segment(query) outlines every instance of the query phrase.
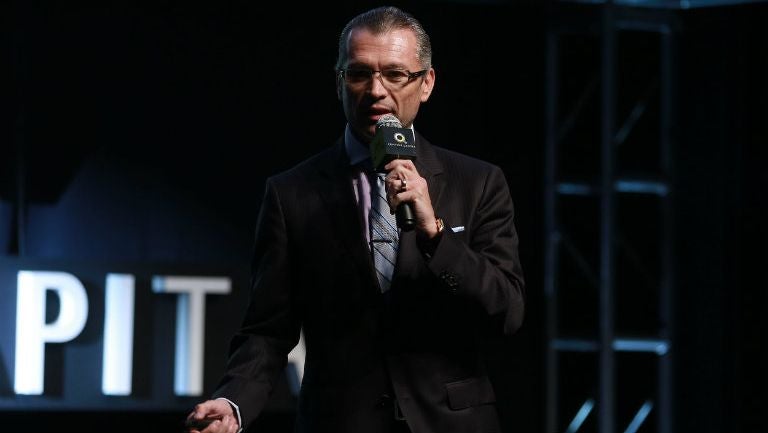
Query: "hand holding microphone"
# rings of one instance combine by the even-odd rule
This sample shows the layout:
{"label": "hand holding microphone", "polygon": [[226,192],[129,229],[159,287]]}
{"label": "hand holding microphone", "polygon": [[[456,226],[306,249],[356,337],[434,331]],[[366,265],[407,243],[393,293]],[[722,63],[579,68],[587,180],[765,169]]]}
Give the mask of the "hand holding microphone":
{"label": "hand holding microphone", "polygon": [[420,231],[428,237],[432,237],[435,233],[434,221],[436,220],[429,196],[426,180],[420,176],[413,162],[416,158],[416,149],[412,129],[403,128],[398,118],[391,114],[386,114],[377,120],[376,133],[370,144],[371,156],[374,168],[377,172],[387,172],[386,180],[390,203],[395,207],[396,222],[399,228],[404,231],[409,231],[420,226]]}
{"label": "hand holding microphone", "polygon": [[[397,117],[391,114],[386,114],[379,118],[376,125],[376,133],[370,144],[371,156],[374,168],[378,172],[386,171],[386,165],[394,159],[415,159],[416,151],[412,130],[403,128],[401,123]],[[396,219],[398,227],[405,232],[415,228],[416,220],[410,203],[402,202],[396,208]],[[399,177],[399,189],[407,189],[407,181],[406,177]],[[391,185],[387,190],[392,190]],[[389,174],[387,178],[391,180]]]}

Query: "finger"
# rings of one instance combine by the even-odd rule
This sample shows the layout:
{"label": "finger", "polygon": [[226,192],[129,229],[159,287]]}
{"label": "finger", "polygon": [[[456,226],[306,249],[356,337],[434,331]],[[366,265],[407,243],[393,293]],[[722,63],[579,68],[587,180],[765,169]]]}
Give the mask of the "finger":
{"label": "finger", "polygon": [[209,418],[200,418],[202,419],[194,418],[188,418],[185,422],[185,427],[191,432],[197,432],[204,431],[211,424],[213,420]]}
{"label": "finger", "polygon": [[410,179],[420,176],[418,172],[411,162],[409,165],[404,164],[396,168],[394,171],[397,174],[399,178]]}
{"label": "finger", "polygon": [[408,179],[402,178],[396,178],[388,181],[387,186],[387,190],[390,194],[394,195],[406,190],[407,190],[408,186]]}
{"label": "finger", "polygon": [[393,176],[388,176],[385,181],[385,189],[389,195],[393,195],[397,193],[401,190],[401,179],[397,177]]}
{"label": "finger", "polygon": [[414,199],[418,199],[419,197],[428,195],[427,182],[422,178],[416,177],[407,179],[403,182],[398,182],[397,193],[398,197],[405,199],[407,197]]}
{"label": "finger", "polygon": [[237,420],[233,417],[227,417],[224,419],[224,423],[226,427],[226,431],[229,433],[236,433],[238,429],[239,425],[238,427]]}
{"label": "finger", "polygon": [[221,419],[216,419],[211,422],[205,429],[201,430],[201,433],[224,433],[228,430],[223,429],[223,424]]}
{"label": "finger", "polygon": [[388,187],[396,191],[399,191],[403,189],[407,189],[409,182],[420,177],[417,172],[413,171],[401,170],[394,170],[389,173],[385,179],[385,181]]}
{"label": "finger", "polygon": [[[220,432],[223,433],[237,433],[236,423],[237,424],[233,417],[228,416],[222,419],[217,426],[216,433]],[[206,431],[202,433],[207,433]]]}
{"label": "finger", "polygon": [[203,402],[205,403],[200,403],[195,406],[192,414],[194,418],[201,419],[215,412],[215,407],[207,402]]}
{"label": "finger", "polygon": [[403,169],[407,171],[415,170],[415,166],[412,160],[408,159],[394,159],[385,165],[384,169],[388,171]]}
{"label": "finger", "polygon": [[403,202],[409,202],[414,203],[417,214],[424,213],[425,217],[430,217],[429,212],[431,208],[431,201],[426,183],[427,182],[420,178],[413,181],[409,181],[407,190],[396,193],[392,198],[392,205],[396,207]]}

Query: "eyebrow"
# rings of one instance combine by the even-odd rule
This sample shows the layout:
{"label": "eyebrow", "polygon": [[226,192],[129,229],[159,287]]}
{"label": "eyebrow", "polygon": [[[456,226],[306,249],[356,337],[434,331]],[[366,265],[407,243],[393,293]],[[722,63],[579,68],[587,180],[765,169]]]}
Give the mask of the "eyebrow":
{"label": "eyebrow", "polygon": [[408,67],[401,63],[395,63],[385,64],[382,68],[378,69],[374,68],[368,64],[360,62],[352,62],[347,65],[347,68],[360,69],[380,70],[395,69],[410,70]]}

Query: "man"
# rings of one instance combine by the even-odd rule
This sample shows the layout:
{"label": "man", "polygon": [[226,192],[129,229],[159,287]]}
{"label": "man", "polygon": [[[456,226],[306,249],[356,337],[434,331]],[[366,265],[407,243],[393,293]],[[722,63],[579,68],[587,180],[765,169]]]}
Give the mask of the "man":
{"label": "man", "polygon": [[[234,337],[226,373],[212,400],[197,405],[187,420],[213,422],[190,431],[233,433],[252,422],[260,413],[303,328],[306,346],[305,370],[297,408],[296,429],[301,432],[351,432],[478,433],[500,431],[494,393],[478,349],[483,339],[513,333],[522,325],[524,306],[524,283],[517,250],[518,241],[513,219],[513,205],[504,175],[499,167],[431,145],[415,132],[416,158],[391,160],[379,178],[371,170],[369,143],[377,132],[377,120],[391,113],[411,130],[421,103],[428,101],[435,83],[429,38],[416,19],[395,7],[373,9],[352,19],[340,34],[336,89],[348,122],[344,136],[333,146],[289,170],[268,179],[258,222],[253,266],[252,299],[241,328]],[[378,179],[385,183],[383,194],[392,210],[407,202],[417,220],[412,230],[392,230],[394,238],[382,239],[382,227],[395,227],[381,218],[392,216],[377,207]]]}

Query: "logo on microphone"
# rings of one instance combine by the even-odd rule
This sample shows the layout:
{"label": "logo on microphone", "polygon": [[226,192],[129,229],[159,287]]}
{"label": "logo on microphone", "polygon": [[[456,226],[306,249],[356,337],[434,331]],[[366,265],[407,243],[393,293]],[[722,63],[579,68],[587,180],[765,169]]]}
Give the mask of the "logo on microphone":
{"label": "logo on microphone", "polygon": [[406,143],[407,139],[406,139],[405,135],[399,132],[396,132],[393,136],[396,142],[401,143],[401,144]]}

